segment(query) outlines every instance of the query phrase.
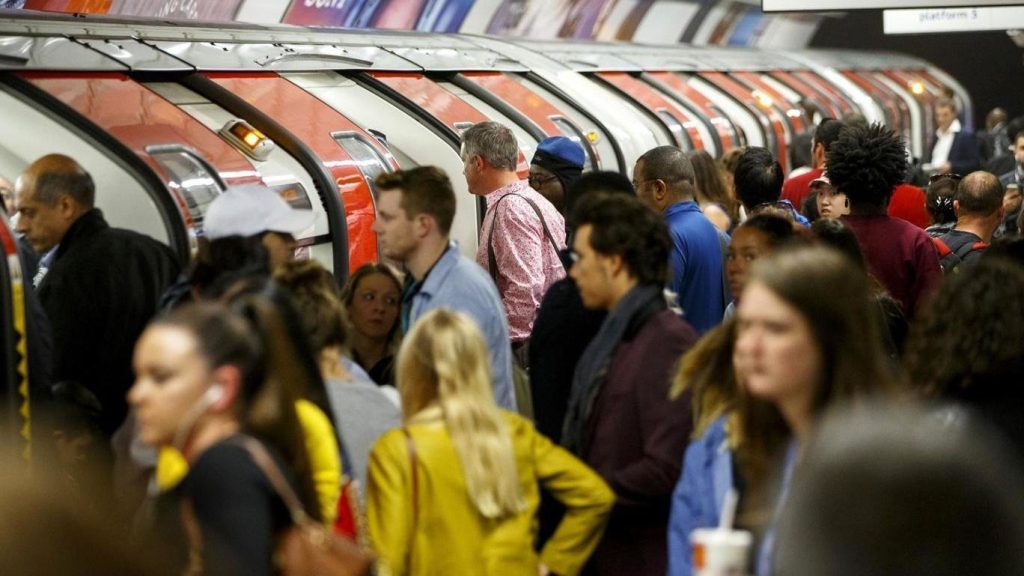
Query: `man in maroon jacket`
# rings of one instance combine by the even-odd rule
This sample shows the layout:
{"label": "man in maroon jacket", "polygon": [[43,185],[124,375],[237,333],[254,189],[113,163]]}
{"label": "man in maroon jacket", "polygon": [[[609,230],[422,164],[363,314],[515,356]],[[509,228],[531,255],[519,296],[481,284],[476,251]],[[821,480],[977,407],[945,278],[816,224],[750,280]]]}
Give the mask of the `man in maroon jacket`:
{"label": "man in maroon jacket", "polygon": [[670,401],[667,394],[678,359],[696,340],[696,332],[668,307],[662,292],[666,277],[670,239],[661,218],[633,197],[599,195],[581,199],[575,210],[576,233],[573,244],[571,277],[576,281],[585,307],[609,310],[607,318],[577,364],[561,442],[601,474],[617,494],[617,503],[602,541],[593,556],[593,573],[601,575],[665,574],[667,567],[666,533],[671,494],[680,473],[682,456],[692,430],[689,395]]}
{"label": "man in maroon jacket", "polygon": [[841,219],[855,234],[872,274],[900,304],[905,315],[911,319],[924,301],[937,290],[942,278],[938,255],[931,238],[921,229],[906,221],[888,216],[886,211],[894,186],[901,181],[906,169],[906,151],[902,140],[893,132],[878,124],[867,127],[848,127],[832,145],[827,158],[829,177],[834,187],[849,198],[851,212]]}

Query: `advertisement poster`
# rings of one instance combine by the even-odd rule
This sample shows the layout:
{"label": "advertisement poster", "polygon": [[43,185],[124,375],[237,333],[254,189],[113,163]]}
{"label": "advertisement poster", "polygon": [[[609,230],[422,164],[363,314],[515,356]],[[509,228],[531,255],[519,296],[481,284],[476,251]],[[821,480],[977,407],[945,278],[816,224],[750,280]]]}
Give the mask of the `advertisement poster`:
{"label": "advertisement poster", "polygon": [[243,0],[24,0],[21,6],[8,6],[8,2],[1,6],[34,10],[74,13],[104,14],[189,20],[222,21],[233,21]]}

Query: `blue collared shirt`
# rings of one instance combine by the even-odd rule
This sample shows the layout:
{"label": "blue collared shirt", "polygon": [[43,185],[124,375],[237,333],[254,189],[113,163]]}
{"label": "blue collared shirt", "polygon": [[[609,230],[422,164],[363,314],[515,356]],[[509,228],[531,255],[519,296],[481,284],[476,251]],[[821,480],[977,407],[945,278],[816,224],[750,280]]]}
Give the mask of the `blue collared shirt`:
{"label": "blue collared shirt", "polygon": [[670,273],[668,287],[678,295],[684,317],[701,335],[721,322],[725,306],[722,247],[717,229],[703,214],[697,203],[693,201],[682,201],[672,205],[663,213],[673,245],[670,255]]}
{"label": "blue collared shirt", "polygon": [[457,244],[453,241],[424,279],[418,291],[413,295],[409,317],[411,325],[430,310],[443,307],[462,312],[473,318],[484,336],[490,355],[495,399],[498,405],[509,410],[516,410],[512,373],[512,360],[508,324],[500,298],[492,280],[480,265],[460,254]]}

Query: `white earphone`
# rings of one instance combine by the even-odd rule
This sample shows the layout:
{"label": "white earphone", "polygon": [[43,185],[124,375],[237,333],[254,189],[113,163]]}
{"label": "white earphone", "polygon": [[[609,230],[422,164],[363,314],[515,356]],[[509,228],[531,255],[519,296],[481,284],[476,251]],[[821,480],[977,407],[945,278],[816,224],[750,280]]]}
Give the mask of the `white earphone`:
{"label": "white earphone", "polygon": [[219,384],[212,384],[210,388],[204,393],[202,405],[203,404],[208,407],[216,403],[222,399],[224,394],[223,386]]}

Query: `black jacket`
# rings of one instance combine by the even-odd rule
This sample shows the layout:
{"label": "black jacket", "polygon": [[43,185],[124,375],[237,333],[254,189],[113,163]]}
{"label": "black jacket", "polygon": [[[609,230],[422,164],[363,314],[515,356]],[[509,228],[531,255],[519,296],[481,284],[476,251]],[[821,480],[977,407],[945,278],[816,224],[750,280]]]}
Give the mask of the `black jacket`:
{"label": "black jacket", "polygon": [[94,393],[103,406],[100,426],[109,436],[123,421],[127,411],[125,396],[133,381],[131,359],[135,342],[155,312],[161,295],[174,279],[181,267],[170,247],[137,232],[109,227],[99,209],[92,209],[75,221],[61,240],[55,259],[39,286],[38,294],[52,325],[54,349],[53,381],[76,380]]}

